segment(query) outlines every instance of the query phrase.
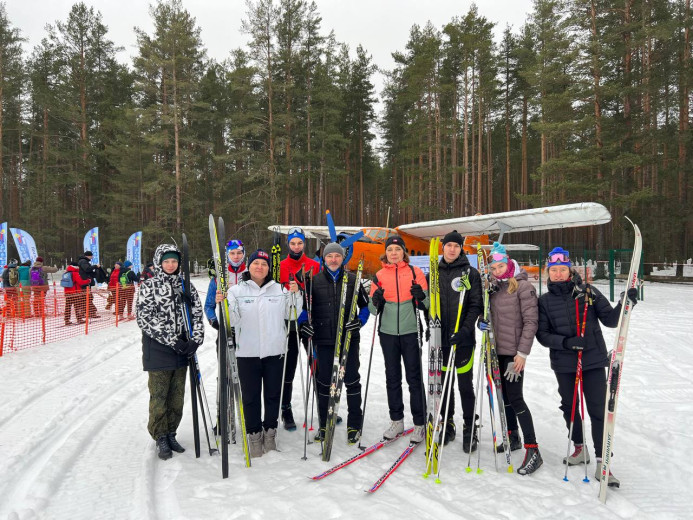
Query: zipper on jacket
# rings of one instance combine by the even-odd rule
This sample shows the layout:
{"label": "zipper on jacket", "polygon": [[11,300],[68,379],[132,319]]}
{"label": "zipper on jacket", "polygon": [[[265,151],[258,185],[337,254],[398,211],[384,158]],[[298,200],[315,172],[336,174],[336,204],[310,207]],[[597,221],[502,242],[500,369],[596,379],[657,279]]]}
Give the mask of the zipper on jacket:
{"label": "zipper on jacket", "polygon": [[399,337],[400,333],[400,298],[398,282],[398,267],[397,264],[395,268],[396,270],[396,278],[395,276],[396,283],[397,305],[397,334]]}

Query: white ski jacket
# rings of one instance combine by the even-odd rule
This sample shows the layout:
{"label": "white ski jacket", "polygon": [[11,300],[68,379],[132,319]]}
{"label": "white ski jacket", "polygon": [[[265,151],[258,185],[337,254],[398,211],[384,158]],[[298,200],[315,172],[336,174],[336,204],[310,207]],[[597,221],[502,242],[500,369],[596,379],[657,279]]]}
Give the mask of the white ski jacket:
{"label": "white ski jacket", "polygon": [[285,321],[293,318],[292,304],[296,305],[296,316],[300,315],[302,308],[302,298],[300,292],[293,294],[287,291],[278,283],[271,281],[260,287],[252,280],[240,282],[229,289],[227,294],[229,305],[231,325],[235,328],[237,346],[236,357],[257,357],[262,358],[284,354],[286,335]]}

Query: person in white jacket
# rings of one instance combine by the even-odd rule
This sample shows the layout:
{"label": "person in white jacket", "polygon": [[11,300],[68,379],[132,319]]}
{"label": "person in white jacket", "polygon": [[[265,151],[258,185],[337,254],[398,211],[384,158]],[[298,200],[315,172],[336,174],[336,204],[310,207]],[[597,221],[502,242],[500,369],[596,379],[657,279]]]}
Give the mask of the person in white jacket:
{"label": "person in white jacket", "polygon": [[[279,405],[283,372],[286,338],[285,320],[289,320],[294,313],[300,314],[302,307],[302,299],[298,293],[298,286],[294,280],[290,282],[288,292],[279,284],[272,280],[270,273],[270,257],[266,251],[259,249],[249,257],[248,268],[241,282],[229,289],[227,294],[229,305],[231,324],[235,330],[237,348],[236,352],[241,386],[246,428],[249,438],[250,456],[255,458],[276,448],[276,430],[278,423]],[[217,292],[216,301],[221,302],[225,298],[221,292]],[[264,420],[261,412],[264,404]]]}

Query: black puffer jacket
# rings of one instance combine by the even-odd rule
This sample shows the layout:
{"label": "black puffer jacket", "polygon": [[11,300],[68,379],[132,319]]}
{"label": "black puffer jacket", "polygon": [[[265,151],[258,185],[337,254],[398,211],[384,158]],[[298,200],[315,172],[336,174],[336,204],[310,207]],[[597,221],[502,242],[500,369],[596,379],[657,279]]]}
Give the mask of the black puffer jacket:
{"label": "black puffer jacket", "polygon": [[[184,326],[182,319],[181,277],[179,273],[166,274],[161,267],[161,257],[168,252],[180,253],[173,244],[163,244],[158,246],[154,254],[154,277],[143,281],[140,285],[137,300],[137,322],[142,331],[143,357],[143,370],[148,371],[173,370],[186,366],[188,362],[187,357],[179,354],[172,349],[178,339],[183,334]],[[201,302],[195,287],[191,285],[190,290],[192,303],[191,307],[192,338],[198,345],[202,344],[204,337],[203,311]]]}
{"label": "black puffer jacket", "polygon": [[[343,275],[341,268],[335,282],[325,268],[314,276],[312,288],[312,323],[315,333],[313,340],[316,345],[335,345],[341,298],[341,290]],[[346,324],[351,305],[356,277],[354,273],[349,272],[347,290],[344,323]],[[357,302],[357,316],[360,309],[368,306],[368,297],[361,289]],[[352,333],[351,340],[352,344],[359,343],[360,335],[357,329]]]}
{"label": "black puffer jacket", "polygon": [[[577,352],[565,349],[563,345],[566,338],[577,336],[577,328],[574,293],[575,281],[557,282],[548,281],[547,286],[548,291],[539,298],[539,323],[536,337],[543,346],[550,348],[550,358],[552,370],[559,373],[575,373],[577,366]],[[587,343],[582,356],[583,371],[608,366],[607,350],[599,323],[611,328],[617,326],[621,308],[620,303],[613,309],[608,300],[594,287],[588,286],[592,293],[593,305],[588,308],[585,335]],[[584,298],[580,298],[578,303],[580,322],[582,323],[584,308]],[[582,281],[576,280],[579,285]]]}
{"label": "black puffer jacket", "polygon": [[92,265],[90,259],[85,256],[80,256],[78,260],[79,272],[80,277],[91,280],[91,285],[94,286],[95,285],[96,271],[96,266]]}
{"label": "black puffer jacket", "polygon": [[465,254],[463,252],[453,263],[447,263],[442,257],[439,264],[439,282],[441,317],[441,334],[443,346],[448,347],[450,335],[454,332],[457,318],[457,312],[459,304],[460,294],[453,286],[454,281],[467,271],[471,287],[465,294],[459,328],[464,334],[463,341],[457,346],[473,346],[475,342],[475,323],[483,311],[483,303],[481,277],[477,269],[471,266]]}

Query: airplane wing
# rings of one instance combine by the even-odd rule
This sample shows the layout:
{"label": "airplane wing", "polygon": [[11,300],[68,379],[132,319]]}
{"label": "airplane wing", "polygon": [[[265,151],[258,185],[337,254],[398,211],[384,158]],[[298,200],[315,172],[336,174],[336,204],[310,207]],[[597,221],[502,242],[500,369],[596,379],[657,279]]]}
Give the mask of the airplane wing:
{"label": "airplane wing", "polygon": [[396,229],[419,238],[426,239],[442,236],[451,231],[456,230],[463,235],[484,235],[566,228],[604,224],[610,222],[611,216],[609,212],[602,204],[587,202],[491,214],[415,223],[400,226]]}
{"label": "airplane wing", "polygon": [[[300,226],[303,230],[306,238],[315,238],[321,240],[331,241],[330,234],[328,226]],[[337,233],[345,233],[351,235],[362,230],[363,228],[355,226],[337,226],[336,229]],[[271,231],[277,231],[283,235],[287,235],[290,229],[297,226],[270,226],[267,228]]]}

